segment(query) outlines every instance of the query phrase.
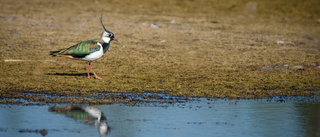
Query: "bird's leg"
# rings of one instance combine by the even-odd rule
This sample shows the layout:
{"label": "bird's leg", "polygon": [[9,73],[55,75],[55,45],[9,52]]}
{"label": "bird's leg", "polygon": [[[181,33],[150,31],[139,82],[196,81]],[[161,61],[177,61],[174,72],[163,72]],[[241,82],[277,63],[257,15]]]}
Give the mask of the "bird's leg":
{"label": "bird's leg", "polygon": [[87,66],[86,70],[87,68],[87,77],[90,78],[90,71],[89,73],[90,62],[88,62]]}
{"label": "bird's leg", "polygon": [[88,66],[93,73],[96,79],[101,79],[99,80],[103,79],[98,76],[96,74],[93,70],[90,64],[91,62],[90,63],[89,61]]}

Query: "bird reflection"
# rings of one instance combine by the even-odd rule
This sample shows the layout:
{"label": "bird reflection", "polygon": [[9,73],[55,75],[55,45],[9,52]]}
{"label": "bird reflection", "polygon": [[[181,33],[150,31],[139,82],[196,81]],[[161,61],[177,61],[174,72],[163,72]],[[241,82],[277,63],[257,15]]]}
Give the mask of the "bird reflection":
{"label": "bird reflection", "polygon": [[103,114],[99,108],[92,106],[67,106],[63,107],[50,107],[49,110],[50,111],[66,115],[68,117],[75,118],[73,119],[79,120],[83,120],[84,122],[84,124],[91,125],[95,125],[98,130],[100,137],[101,137],[107,134],[109,129],[108,128],[106,116]]}

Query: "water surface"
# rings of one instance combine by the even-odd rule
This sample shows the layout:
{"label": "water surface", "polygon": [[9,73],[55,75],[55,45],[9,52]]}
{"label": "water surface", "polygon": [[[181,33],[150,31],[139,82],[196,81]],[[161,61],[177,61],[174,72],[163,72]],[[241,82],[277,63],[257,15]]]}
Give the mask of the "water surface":
{"label": "water surface", "polygon": [[[220,136],[229,137],[240,136],[246,137],[265,136],[289,136],[294,137],[307,136],[320,136],[320,104],[316,102],[285,101],[273,100],[228,100],[216,99],[196,98],[198,99],[176,103],[142,103],[135,105],[118,104],[95,106],[101,110],[102,115],[106,117],[106,122],[108,129],[106,133],[99,134],[99,123],[97,119],[84,112],[60,113],[48,110],[53,107],[59,107],[63,108],[69,105],[64,105],[50,106],[46,105],[42,106],[31,105],[27,106],[17,105],[0,105],[0,136],[13,137],[45,136],[52,137],[68,137],[72,136],[83,137],[93,136],[128,137],[171,137]],[[47,133],[45,134],[39,132],[44,129]]]}

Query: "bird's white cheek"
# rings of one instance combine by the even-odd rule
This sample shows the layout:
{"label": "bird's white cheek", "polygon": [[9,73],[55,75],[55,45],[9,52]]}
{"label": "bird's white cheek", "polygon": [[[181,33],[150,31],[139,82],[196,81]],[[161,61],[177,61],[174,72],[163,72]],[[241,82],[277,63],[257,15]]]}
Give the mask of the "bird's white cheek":
{"label": "bird's white cheek", "polygon": [[104,37],[102,38],[105,43],[109,43],[111,39],[108,37]]}

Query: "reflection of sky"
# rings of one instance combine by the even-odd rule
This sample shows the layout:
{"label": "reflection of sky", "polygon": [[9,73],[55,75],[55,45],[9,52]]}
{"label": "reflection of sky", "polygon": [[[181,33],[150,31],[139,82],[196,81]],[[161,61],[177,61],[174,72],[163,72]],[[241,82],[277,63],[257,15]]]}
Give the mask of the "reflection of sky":
{"label": "reflection of sky", "polygon": [[[19,133],[19,130],[25,130],[29,129],[34,131],[37,129],[39,130],[44,129],[48,130],[48,135],[45,137],[54,137],[52,136],[59,137],[69,137],[73,136],[82,137],[86,137],[89,135],[95,136],[99,136],[97,129],[88,125],[82,124],[84,122],[80,122],[62,115],[51,112],[48,111],[48,106],[10,106],[10,108],[5,105],[0,105],[0,128],[6,130],[6,132],[0,132],[0,137],[33,137],[37,136],[41,137],[40,133]],[[87,133],[83,135],[78,133]]]}
{"label": "reflection of sky", "polygon": [[[246,132],[244,134],[260,136],[291,136],[289,137],[297,136],[301,136],[301,132],[296,132],[300,129],[300,125],[297,122],[297,118],[300,117],[296,114],[296,110],[292,103],[244,103],[241,112],[242,113],[239,117],[244,124],[245,129],[242,130]],[[238,124],[241,126],[241,123]]]}
{"label": "reflection of sky", "polygon": [[[115,106],[109,106],[101,107],[102,111],[108,109],[108,118],[115,120],[110,122],[110,125],[115,127],[124,127],[128,125],[126,128],[117,129],[113,129],[111,133],[118,134],[133,134],[136,136],[189,136],[264,136],[302,136],[303,132],[301,132],[301,125],[298,120],[300,116],[297,113],[293,103],[261,103],[253,101],[240,101],[235,106],[234,102],[225,102],[222,101],[212,104],[203,103],[201,108],[196,108],[201,104],[195,104],[193,103],[188,105],[184,108],[170,107],[166,108],[152,107],[144,107],[140,108],[134,107],[126,107],[125,110],[118,110],[119,107]],[[128,129],[128,133],[122,133]],[[112,113],[116,111],[122,113]],[[208,108],[208,106],[212,106],[212,108]],[[118,131],[120,133],[113,133]]]}
{"label": "reflection of sky", "polygon": [[[236,103],[236,101],[211,101],[203,100],[201,103],[197,102],[182,104],[167,105],[169,107],[156,107],[148,105],[142,105],[139,107],[132,107],[118,104],[112,105],[99,106],[101,110],[107,117],[108,124],[111,128],[111,132],[106,136],[122,137],[144,137],[170,136],[174,137],[199,136],[293,136],[292,137],[298,136],[319,135],[320,131],[315,130],[320,128],[320,104],[302,104],[289,102],[287,103],[276,103],[258,102],[253,100],[247,101],[243,100]],[[9,108],[5,105],[0,105],[0,128],[5,129],[6,132],[0,130],[0,136],[41,136],[40,134],[32,133],[19,133],[19,129],[48,129],[48,136],[75,136],[79,137],[94,136],[99,136],[97,129],[91,125],[86,125],[81,122],[61,114],[54,113],[48,111],[48,106],[12,106]],[[311,134],[308,132],[315,132],[317,133]]]}
{"label": "reflection of sky", "polygon": [[320,113],[320,105],[318,104],[295,104],[298,109],[299,109],[298,112],[300,116],[299,121],[299,122],[302,126],[303,127],[310,127],[306,129],[304,129],[304,130],[306,134],[305,136],[312,137],[320,137],[320,117],[319,119]]}

